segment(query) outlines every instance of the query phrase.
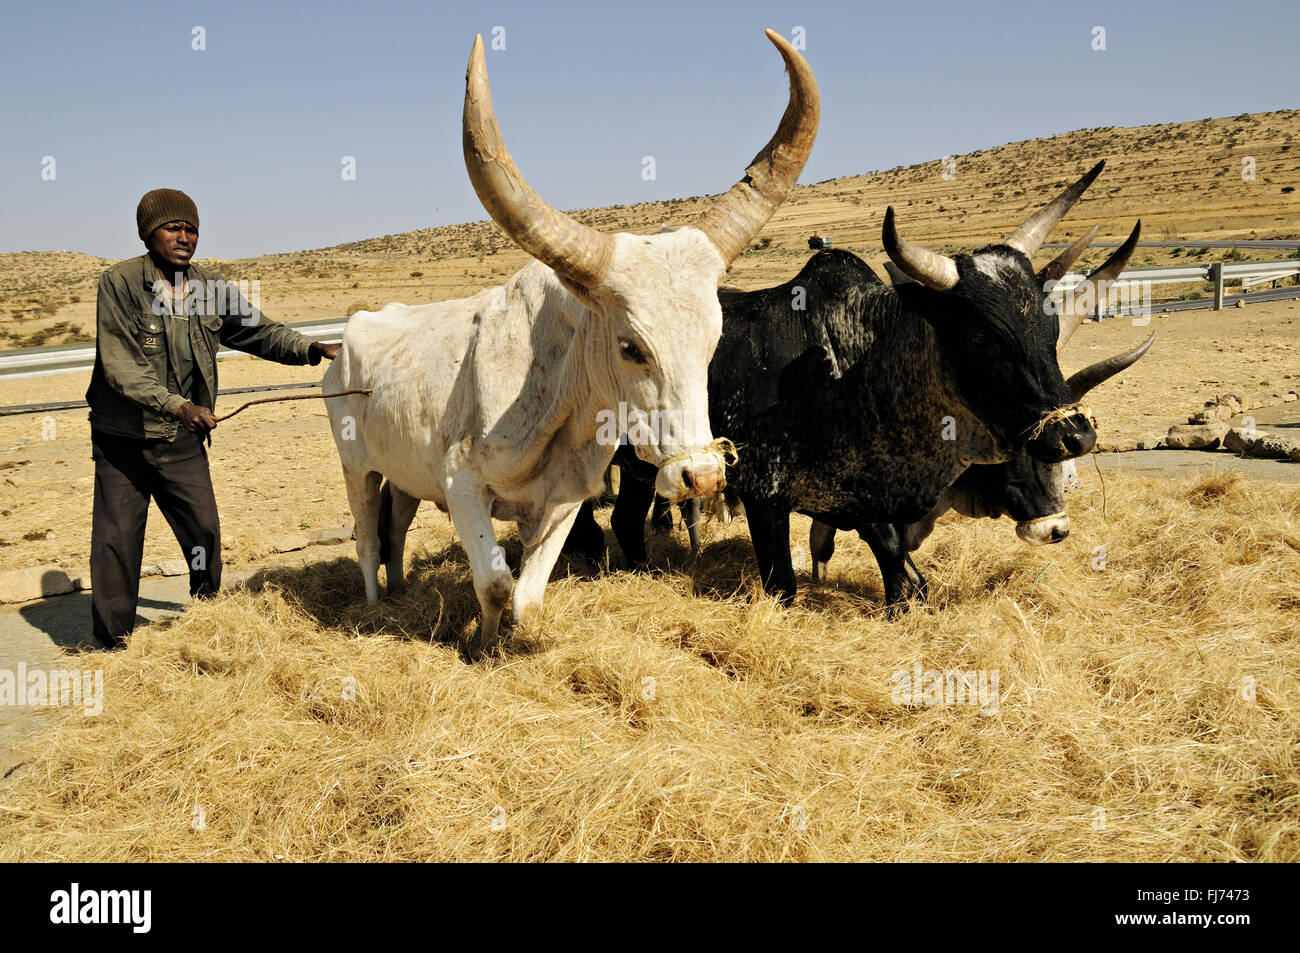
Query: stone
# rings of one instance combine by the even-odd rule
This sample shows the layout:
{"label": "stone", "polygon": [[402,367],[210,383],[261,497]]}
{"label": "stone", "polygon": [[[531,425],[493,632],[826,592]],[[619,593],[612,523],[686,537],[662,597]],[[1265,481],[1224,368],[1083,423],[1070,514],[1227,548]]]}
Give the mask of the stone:
{"label": "stone", "polygon": [[1266,459],[1300,459],[1300,439],[1273,434],[1264,433],[1256,440],[1249,451],[1250,457]]}
{"label": "stone", "polygon": [[1236,453],[1247,453],[1259,437],[1259,431],[1247,431],[1242,428],[1231,428],[1223,439],[1223,448]]}
{"label": "stone", "polygon": [[287,553],[303,549],[312,544],[312,542],[306,534],[293,534],[282,537],[272,544],[271,550],[276,553]]}
{"label": "stone", "polygon": [[1198,413],[1188,418],[1187,422],[1190,424],[1203,424],[1212,422],[1218,419],[1217,411],[1210,411],[1206,410]]}
{"label": "stone", "polygon": [[310,542],[315,545],[335,545],[348,542],[352,538],[354,527],[353,521],[347,521],[342,527],[316,530],[307,535]]}
{"label": "stone", "polygon": [[164,576],[174,576],[187,575],[190,571],[189,565],[185,559],[181,558],[175,558],[160,562],[157,567],[160,574]]}
{"label": "stone", "polygon": [[1223,438],[1229,429],[1225,423],[1219,423],[1196,425],[1178,425],[1171,427],[1165,439],[1166,446],[1175,449],[1200,449],[1211,450],[1219,448]]}
{"label": "stone", "polygon": [[1246,306],[1246,302],[1242,299],[1238,299],[1235,306],[1239,309],[1244,309]]}
{"label": "stone", "polygon": [[37,566],[0,572],[0,603],[18,603],[73,592],[78,587],[63,569],[51,566]]}
{"label": "stone", "polygon": [[1282,396],[1282,402],[1288,402],[1295,401],[1300,396],[1294,391],[1292,391],[1287,393]]}

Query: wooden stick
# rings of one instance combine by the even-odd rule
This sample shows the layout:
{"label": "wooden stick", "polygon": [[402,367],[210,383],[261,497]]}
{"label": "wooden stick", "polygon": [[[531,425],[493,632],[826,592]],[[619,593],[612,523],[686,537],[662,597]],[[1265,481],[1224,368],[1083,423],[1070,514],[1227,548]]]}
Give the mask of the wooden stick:
{"label": "wooden stick", "polygon": [[226,420],[236,415],[246,408],[256,404],[294,400],[313,399],[324,399],[355,394],[368,395],[372,393],[372,389],[352,389],[339,392],[324,394],[318,394],[298,395],[255,399],[244,404],[228,414],[213,418],[218,422]]}

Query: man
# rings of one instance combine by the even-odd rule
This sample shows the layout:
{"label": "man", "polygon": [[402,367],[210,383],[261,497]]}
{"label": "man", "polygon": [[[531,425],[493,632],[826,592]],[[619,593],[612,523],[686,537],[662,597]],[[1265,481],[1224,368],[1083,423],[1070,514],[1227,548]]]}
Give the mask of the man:
{"label": "man", "polygon": [[219,590],[221,566],[219,522],[203,439],[216,427],[217,353],[222,345],[285,364],[319,364],[322,357],[334,359],[340,346],[312,342],[288,327],[266,319],[220,275],[191,263],[200,231],[196,203],[179,190],[159,189],[144,194],[136,210],[138,233],[148,253],[116,264],[104,273],[98,286],[96,360],[86,398],[90,408],[95,482],[90,563],[93,637],[104,647],[118,648],[134,627],[148,506],[152,496],[177,538],[190,569],[190,593],[199,599]]}

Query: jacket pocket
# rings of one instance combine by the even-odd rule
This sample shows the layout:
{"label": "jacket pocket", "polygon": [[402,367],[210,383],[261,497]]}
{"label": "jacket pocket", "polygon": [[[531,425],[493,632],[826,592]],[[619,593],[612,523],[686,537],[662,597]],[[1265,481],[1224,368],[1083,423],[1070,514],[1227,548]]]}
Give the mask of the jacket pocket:
{"label": "jacket pocket", "polygon": [[135,329],[136,339],[144,354],[152,358],[164,355],[166,342],[164,326],[162,317],[149,312],[138,312],[135,319]]}
{"label": "jacket pocket", "polygon": [[201,314],[199,319],[204,327],[209,331],[215,334],[219,334],[223,324],[223,317],[219,314]]}

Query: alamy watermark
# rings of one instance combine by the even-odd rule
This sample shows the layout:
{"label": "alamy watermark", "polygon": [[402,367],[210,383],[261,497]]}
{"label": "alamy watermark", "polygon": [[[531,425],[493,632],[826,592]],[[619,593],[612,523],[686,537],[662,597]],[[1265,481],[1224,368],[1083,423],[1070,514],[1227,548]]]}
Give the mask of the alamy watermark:
{"label": "alamy watermark", "polygon": [[151,921],[152,892],[148,889],[106,890],[83,889],[78,882],[72,882],[69,890],[56,890],[50,894],[51,909],[49,916],[51,924],[64,925],[91,924],[117,924],[130,925],[134,934],[150,933]]}
{"label": "alamy watermark", "polygon": [[620,401],[617,410],[603,409],[597,412],[596,419],[597,428],[596,443],[602,446],[618,446],[625,435],[631,446],[680,446],[686,444],[686,435],[697,431],[693,425],[698,421],[696,411],[677,409],[654,410],[649,413]]}
{"label": "alamy watermark", "polygon": [[[1110,280],[1084,280],[1074,285],[1055,280],[1044,282],[1044,313],[1055,318],[1063,310],[1076,314],[1088,315],[1121,314],[1146,317],[1145,322],[1135,318],[1134,324],[1146,324],[1154,308],[1154,299],[1151,282],[1120,279]],[[1058,304],[1051,295],[1060,285],[1064,299]]]}
{"label": "alamy watermark", "polygon": [[247,280],[209,279],[201,281],[189,280],[177,274],[175,284],[180,287],[183,280],[185,289],[183,299],[174,298],[166,281],[159,279],[154,282],[151,308],[153,315],[178,314],[189,316],[239,315],[244,326],[255,326],[260,323],[260,279]]}
{"label": "alamy watermark", "polygon": [[912,668],[896,670],[891,677],[892,689],[891,697],[894,704],[902,706],[978,706],[981,715],[992,716],[997,714],[999,705],[999,670],[971,669],[923,669],[920,662],[916,662]]}
{"label": "alamy watermark", "polygon": [[80,707],[86,716],[97,716],[103,712],[103,669],[88,670],[82,669],[28,669],[26,662],[20,661],[16,670],[0,669],[0,705],[46,707]]}

